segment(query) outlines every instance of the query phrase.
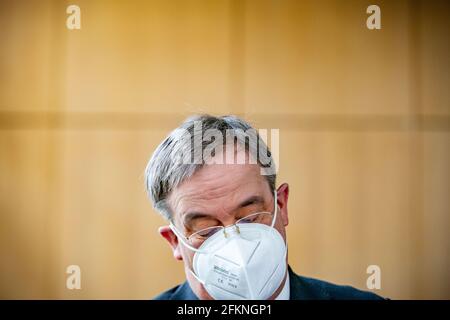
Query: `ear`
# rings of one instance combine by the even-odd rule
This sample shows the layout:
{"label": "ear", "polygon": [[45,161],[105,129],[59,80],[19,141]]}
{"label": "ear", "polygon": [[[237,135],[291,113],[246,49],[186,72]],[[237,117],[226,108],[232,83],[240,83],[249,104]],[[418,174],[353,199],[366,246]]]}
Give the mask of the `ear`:
{"label": "ear", "polygon": [[175,234],[170,227],[171,226],[160,226],[158,230],[161,236],[168,242],[171,247],[173,251],[173,255],[176,260],[183,260],[181,253],[179,244],[177,236]]}
{"label": "ear", "polygon": [[279,211],[283,224],[286,228],[289,222],[288,217],[288,206],[289,189],[289,185],[286,183],[284,183],[278,188],[277,193],[277,202],[279,207]]}

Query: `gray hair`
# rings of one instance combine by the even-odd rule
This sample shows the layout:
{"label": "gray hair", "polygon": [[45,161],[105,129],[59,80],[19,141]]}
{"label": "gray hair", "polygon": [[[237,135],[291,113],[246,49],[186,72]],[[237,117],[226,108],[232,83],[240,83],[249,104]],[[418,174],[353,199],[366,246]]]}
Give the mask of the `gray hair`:
{"label": "gray hair", "polygon": [[[177,128],[168,135],[156,149],[149,161],[145,170],[145,180],[147,192],[154,208],[167,219],[171,221],[172,215],[167,199],[171,191],[184,181],[189,178],[204,165],[209,163],[210,158],[205,159],[204,153],[209,151],[214,158],[217,146],[224,147],[229,143],[230,133],[234,144],[237,140],[237,147],[244,147],[246,152],[261,168],[261,174],[265,176],[271,190],[275,190],[276,176],[275,165],[272,155],[265,142],[251,125],[238,117],[232,115],[217,117],[209,115],[197,115],[187,119]],[[214,141],[204,141],[204,136],[208,134],[211,130],[221,133],[213,135]]]}

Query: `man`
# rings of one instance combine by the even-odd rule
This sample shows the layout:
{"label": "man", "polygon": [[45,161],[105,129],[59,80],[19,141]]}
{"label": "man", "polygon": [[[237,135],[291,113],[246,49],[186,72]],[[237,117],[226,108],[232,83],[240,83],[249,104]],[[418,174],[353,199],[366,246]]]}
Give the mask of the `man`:
{"label": "man", "polygon": [[183,260],[187,281],[159,295],[156,299],[188,300],[199,299],[275,299],[382,299],[377,295],[347,286],[340,286],[317,280],[296,275],[288,265],[286,230],[288,223],[288,207],[289,187],[286,182],[276,188],[276,171],[272,155],[258,133],[246,122],[234,116],[217,117],[203,115],[189,118],[160,144],[149,161],[145,172],[147,189],[154,208],[169,220],[169,225],[160,227],[159,233],[170,244],[175,260]]}

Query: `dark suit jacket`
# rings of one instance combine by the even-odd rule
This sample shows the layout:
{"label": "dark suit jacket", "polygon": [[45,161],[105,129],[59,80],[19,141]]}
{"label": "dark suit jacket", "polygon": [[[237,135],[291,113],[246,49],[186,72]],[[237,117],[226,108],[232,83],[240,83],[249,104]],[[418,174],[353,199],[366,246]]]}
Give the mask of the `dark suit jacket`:
{"label": "dark suit jacket", "polygon": [[[336,285],[320,280],[300,276],[294,273],[289,266],[290,292],[290,300],[347,300],[351,299],[368,300],[381,300],[383,298],[373,293],[359,290],[349,286]],[[187,281],[182,284],[175,287],[161,294],[154,298],[156,300],[198,300]]]}

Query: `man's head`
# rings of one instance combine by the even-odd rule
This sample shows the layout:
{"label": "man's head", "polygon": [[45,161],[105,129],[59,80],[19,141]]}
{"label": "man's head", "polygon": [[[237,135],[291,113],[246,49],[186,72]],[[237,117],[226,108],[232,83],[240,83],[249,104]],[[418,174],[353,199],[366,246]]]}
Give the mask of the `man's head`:
{"label": "man's head", "polygon": [[[274,197],[276,173],[268,169],[274,166],[273,159],[264,142],[249,124],[235,116],[217,117],[204,115],[190,118],[170,134],[156,149],[146,168],[146,184],[149,195],[155,208],[181,232],[187,236],[205,228],[217,226],[229,226],[239,219],[256,212],[272,212],[274,207]],[[198,297],[204,299],[211,298],[204,288],[190,273],[194,252],[184,246],[169,226],[162,226],[159,231],[171,246],[175,258],[184,262],[187,278],[191,287]],[[288,197],[288,185],[284,184],[277,189],[278,214],[274,226],[286,241],[285,227],[288,223],[287,205]],[[273,296],[277,295],[281,289],[281,285]],[[228,139],[231,133],[232,139]]]}

